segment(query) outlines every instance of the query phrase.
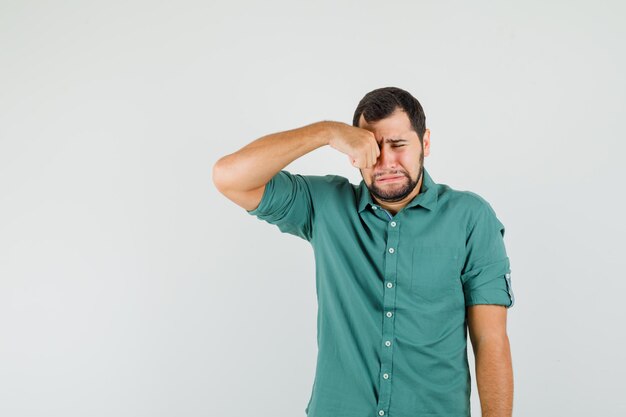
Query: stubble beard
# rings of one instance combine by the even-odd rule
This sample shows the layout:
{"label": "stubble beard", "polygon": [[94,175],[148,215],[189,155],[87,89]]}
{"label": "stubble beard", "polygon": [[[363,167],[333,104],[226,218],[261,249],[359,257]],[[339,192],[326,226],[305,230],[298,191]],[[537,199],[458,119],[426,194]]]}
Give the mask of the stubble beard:
{"label": "stubble beard", "polygon": [[[399,181],[390,186],[379,187],[375,179],[372,180],[372,184],[368,188],[371,194],[381,201],[390,202],[395,202],[400,201],[407,197],[415,188],[419,182],[423,174],[423,152],[421,153],[418,169],[418,174],[416,180],[412,180],[405,172],[396,173],[404,176],[403,184],[401,187]],[[396,175],[394,174],[388,174],[391,175]]]}

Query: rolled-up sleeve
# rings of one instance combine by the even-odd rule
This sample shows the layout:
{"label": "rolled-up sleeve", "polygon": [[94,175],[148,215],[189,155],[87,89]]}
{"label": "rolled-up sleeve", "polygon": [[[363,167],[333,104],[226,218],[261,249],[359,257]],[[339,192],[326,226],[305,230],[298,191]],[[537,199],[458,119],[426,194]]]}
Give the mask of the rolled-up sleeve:
{"label": "rolled-up sleeve", "polygon": [[312,238],[312,228],[314,214],[310,184],[305,175],[293,174],[286,170],[281,170],[267,183],[259,206],[253,210],[246,210],[249,214],[276,226],[284,233],[292,234],[308,241]]}
{"label": "rolled-up sleeve", "polygon": [[510,265],[504,243],[505,227],[499,220],[491,206],[486,201],[481,199],[482,203],[477,210],[477,214],[469,226],[466,243],[466,258],[461,277],[465,298],[466,306],[481,304],[491,304],[502,305],[508,308],[512,307],[514,303],[514,297],[511,285]]}

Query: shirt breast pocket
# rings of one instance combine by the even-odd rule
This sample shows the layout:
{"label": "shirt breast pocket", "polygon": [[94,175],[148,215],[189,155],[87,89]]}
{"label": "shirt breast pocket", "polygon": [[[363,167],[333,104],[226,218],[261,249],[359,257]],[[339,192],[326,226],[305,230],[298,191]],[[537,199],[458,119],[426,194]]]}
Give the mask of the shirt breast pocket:
{"label": "shirt breast pocket", "polygon": [[461,249],[453,247],[435,246],[419,246],[413,248],[412,257],[411,286],[411,291],[422,298],[433,301],[452,296],[456,292],[462,291],[462,284],[460,279],[461,265]]}

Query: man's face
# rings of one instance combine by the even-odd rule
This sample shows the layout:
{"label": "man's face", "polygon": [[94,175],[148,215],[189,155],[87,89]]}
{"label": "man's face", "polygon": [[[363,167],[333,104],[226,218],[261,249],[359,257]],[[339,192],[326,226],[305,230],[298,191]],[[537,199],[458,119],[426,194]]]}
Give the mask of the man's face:
{"label": "man's face", "polygon": [[425,130],[423,147],[420,143],[417,133],[413,131],[408,116],[404,111],[396,110],[391,116],[373,123],[368,124],[361,114],[358,126],[373,132],[379,144],[380,154],[375,166],[371,168],[359,169],[364,181],[372,195],[381,202],[394,202],[409,201],[420,192],[416,185],[421,184],[421,176],[424,156],[429,156],[429,129]]}

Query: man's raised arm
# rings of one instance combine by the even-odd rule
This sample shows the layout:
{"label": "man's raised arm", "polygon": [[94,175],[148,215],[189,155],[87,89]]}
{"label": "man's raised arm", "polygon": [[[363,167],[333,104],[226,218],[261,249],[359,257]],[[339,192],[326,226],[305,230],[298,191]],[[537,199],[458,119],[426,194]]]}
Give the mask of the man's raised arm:
{"label": "man's raised arm", "polygon": [[267,182],[288,164],[300,157],[324,145],[328,145],[348,155],[353,166],[360,168],[370,167],[374,165],[380,152],[374,135],[369,130],[354,127],[341,122],[329,121],[320,121],[298,128],[266,135],[250,143],[234,153],[222,157],[214,164],[212,176],[216,188],[233,202],[247,210],[253,210],[259,205]]}

